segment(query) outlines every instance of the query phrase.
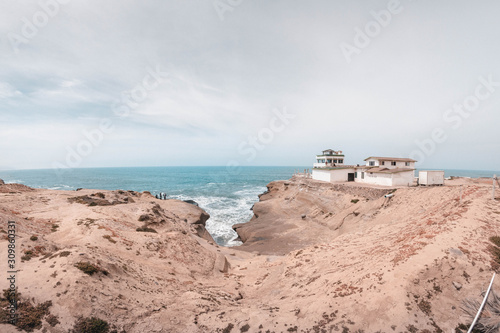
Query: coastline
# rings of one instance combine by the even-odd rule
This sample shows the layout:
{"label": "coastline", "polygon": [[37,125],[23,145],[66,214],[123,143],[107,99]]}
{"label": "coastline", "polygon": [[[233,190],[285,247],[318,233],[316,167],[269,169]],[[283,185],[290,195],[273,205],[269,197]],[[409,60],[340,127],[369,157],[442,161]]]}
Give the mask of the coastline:
{"label": "coastline", "polygon": [[[450,331],[469,319],[459,310],[464,299],[478,297],[482,286],[490,280],[494,259],[491,254],[489,236],[500,234],[500,202],[491,198],[490,186],[479,180],[460,179],[439,187],[384,189],[318,182],[295,177],[289,180],[271,182],[254,207],[255,216],[247,223],[235,227],[244,242],[243,246],[229,248],[216,245],[202,230],[208,216],[201,208],[178,200],[158,200],[147,192],[94,190],[68,191],[32,189],[22,185],[0,185],[0,217],[2,225],[11,220],[17,223],[19,249],[24,257],[31,250],[31,258],[20,263],[22,270],[19,280],[21,302],[32,302],[34,306],[51,300],[50,314],[60,322],[53,327],[42,319],[39,326],[51,332],[65,332],[73,326],[79,316],[101,318],[117,329],[129,332],[208,332],[237,330],[283,332],[295,331],[300,332],[356,330],[391,332],[405,331],[409,328]],[[81,261],[97,266],[98,272],[90,276],[75,267]],[[6,256],[7,241],[0,240],[0,256]],[[0,324],[1,332],[15,332],[13,325]],[[390,192],[394,193],[390,199],[383,196]],[[137,231],[149,228],[156,232]],[[462,202],[458,201],[462,188]],[[5,290],[5,280],[0,287]]]}

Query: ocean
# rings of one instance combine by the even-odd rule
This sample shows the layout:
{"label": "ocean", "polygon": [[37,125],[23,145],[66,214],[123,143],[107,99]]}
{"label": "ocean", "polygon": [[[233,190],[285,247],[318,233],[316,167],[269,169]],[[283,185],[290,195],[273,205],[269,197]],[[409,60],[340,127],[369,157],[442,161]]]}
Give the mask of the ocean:
{"label": "ocean", "polygon": [[[274,180],[287,180],[298,170],[302,171],[311,167],[291,167],[241,167],[235,170],[229,170],[225,167],[152,167],[72,169],[60,174],[51,169],[37,170],[0,171],[0,178],[7,183],[19,183],[32,187],[59,190],[75,190],[79,188],[114,190],[150,191],[154,195],[165,192],[168,199],[193,200],[211,216],[206,225],[207,229],[219,245],[226,246],[234,246],[242,244],[235,240],[237,236],[230,226],[249,221],[253,214],[250,210],[254,203],[258,201],[258,195],[265,192],[267,184]],[[446,177],[452,176],[473,177],[491,177],[495,174],[500,175],[500,171],[445,170]]]}
{"label": "ocean", "polygon": [[59,190],[75,190],[79,188],[114,190],[150,191],[154,195],[165,192],[168,199],[193,200],[202,208],[210,214],[206,227],[217,243],[223,246],[231,246],[240,245],[240,241],[235,241],[237,235],[231,228],[233,224],[248,222],[254,213],[250,210],[254,203],[258,201],[258,195],[266,191],[266,185],[273,180],[285,180],[291,178],[297,169],[303,171],[307,167],[241,167],[235,170],[224,167],[136,167],[132,168],[109,168],[71,169],[59,176],[53,169],[39,170],[0,171],[0,178],[7,183],[19,183],[32,187]]}

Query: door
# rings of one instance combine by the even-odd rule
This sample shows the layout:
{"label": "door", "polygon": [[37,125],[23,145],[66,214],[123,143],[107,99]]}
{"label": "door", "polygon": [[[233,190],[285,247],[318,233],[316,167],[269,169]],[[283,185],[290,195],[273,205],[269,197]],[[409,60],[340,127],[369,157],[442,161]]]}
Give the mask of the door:
{"label": "door", "polygon": [[355,174],[353,173],[348,173],[348,181],[351,182],[355,181]]}

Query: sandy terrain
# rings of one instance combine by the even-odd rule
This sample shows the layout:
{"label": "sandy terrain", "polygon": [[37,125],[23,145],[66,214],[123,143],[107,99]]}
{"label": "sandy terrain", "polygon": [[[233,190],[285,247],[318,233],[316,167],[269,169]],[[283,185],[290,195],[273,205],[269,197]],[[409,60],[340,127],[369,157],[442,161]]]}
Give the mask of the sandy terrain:
{"label": "sandy terrain", "polygon": [[[460,308],[466,298],[480,299],[481,291],[486,288],[492,275],[489,237],[500,234],[500,201],[491,199],[491,183],[460,179],[451,181],[442,187],[398,188],[390,199],[383,196],[392,190],[346,185],[336,185],[297,178],[269,183],[269,190],[254,207],[255,216],[248,224],[234,226],[244,243],[241,247],[225,248],[216,246],[203,227],[208,215],[196,206],[174,200],[159,201],[147,193],[89,190],[69,192],[30,189],[20,185],[0,185],[0,232],[6,230],[7,221],[16,221],[19,271],[17,283],[23,302],[31,302],[34,306],[53,301],[37,330],[51,332],[68,332],[79,317],[97,317],[108,322],[112,330],[121,332],[454,332],[456,327],[468,320]],[[94,265],[99,271],[90,276],[75,266],[82,262]],[[0,258],[6,258],[8,241],[4,237],[0,242]],[[0,324],[0,332],[16,332],[12,325]],[[25,251],[31,251],[30,260],[19,261]],[[151,228],[157,232],[141,232],[136,228]],[[7,288],[7,280],[2,278],[0,284],[2,290]],[[5,259],[0,265],[2,273],[7,271]],[[500,280],[493,287],[500,291]]]}

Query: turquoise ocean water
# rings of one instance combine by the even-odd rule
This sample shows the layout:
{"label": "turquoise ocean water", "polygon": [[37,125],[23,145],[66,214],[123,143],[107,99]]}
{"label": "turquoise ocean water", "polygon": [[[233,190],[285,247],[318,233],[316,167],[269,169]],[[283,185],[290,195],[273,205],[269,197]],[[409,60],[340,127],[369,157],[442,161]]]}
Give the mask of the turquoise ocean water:
{"label": "turquoise ocean water", "polygon": [[[311,167],[243,167],[233,170],[229,170],[224,167],[153,167],[72,169],[60,174],[51,169],[43,170],[30,170],[0,171],[0,178],[9,183],[20,183],[31,187],[61,190],[74,190],[78,188],[113,190],[118,189],[140,191],[149,191],[153,194],[166,193],[169,198],[185,200],[191,199],[195,201],[212,216],[207,223],[207,228],[218,244],[228,246],[239,245],[234,239],[238,235],[230,228],[233,224],[247,222],[253,215],[250,209],[254,203],[258,201],[258,195],[264,192],[268,183],[274,180],[282,180],[289,179],[296,170],[303,170]],[[500,171],[445,170],[446,176],[480,177],[490,177],[494,174],[500,175]]]}
{"label": "turquoise ocean water", "polygon": [[237,235],[231,228],[232,224],[247,222],[253,215],[250,209],[254,203],[258,201],[258,195],[264,192],[268,183],[274,180],[281,180],[288,179],[293,175],[294,171],[299,169],[303,171],[306,167],[243,167],[229,170],[225,167],[137,167],[133,168],[108,168],[74,169],[68,170],[60,175],[53,170],[32,170],[0,171],[0,178],[7,183],[20,183],[31,187],[61,190],[74,190],[78,188],[113,190],[118,189],[140,191],[149,191],[153,194],[166,193],[168,198],[196,201],[200,207],[207,211],[211,216],[207,223],[207,228],[218,244],[231,246],[240,244],[234,241]]}

